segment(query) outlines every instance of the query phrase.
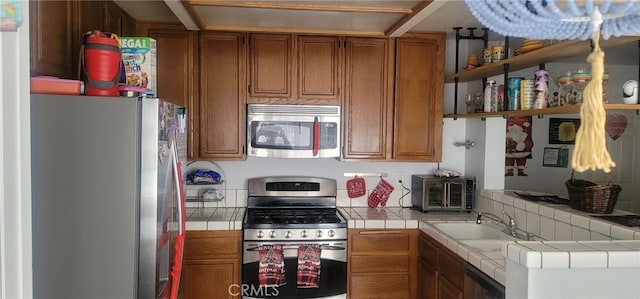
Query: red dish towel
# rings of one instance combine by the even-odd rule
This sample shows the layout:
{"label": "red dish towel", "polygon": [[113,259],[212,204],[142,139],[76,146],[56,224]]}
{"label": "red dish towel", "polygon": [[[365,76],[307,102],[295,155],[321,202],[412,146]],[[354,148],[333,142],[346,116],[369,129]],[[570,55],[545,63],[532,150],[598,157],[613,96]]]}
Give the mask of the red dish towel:
{"label": "red dish towel", "polygon": [[260,286],[281,286],[286,284],[283,249],[281,245],[277,244],[273,245],[261,245],[258,247],[259,253],[259,270],[258,274],[259,278]]}
{"label": "red dish towel", "polygon": [[319,244],[303,244],[299,245],[298,252],[297,281],[298,288],[319,288],[320,272],[320,266],[321,249]]}

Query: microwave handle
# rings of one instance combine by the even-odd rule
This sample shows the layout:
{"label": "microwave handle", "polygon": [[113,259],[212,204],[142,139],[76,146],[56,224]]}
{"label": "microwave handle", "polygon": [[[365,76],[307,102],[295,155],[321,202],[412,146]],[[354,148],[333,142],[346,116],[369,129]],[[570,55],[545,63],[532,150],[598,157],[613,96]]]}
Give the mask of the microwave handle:
{"label": "microwave handle", "polygon": [[319,150],[319,124],[318,117],[316,116],[314,117],[313,132],[313,155],[315,158],[318,154]]}

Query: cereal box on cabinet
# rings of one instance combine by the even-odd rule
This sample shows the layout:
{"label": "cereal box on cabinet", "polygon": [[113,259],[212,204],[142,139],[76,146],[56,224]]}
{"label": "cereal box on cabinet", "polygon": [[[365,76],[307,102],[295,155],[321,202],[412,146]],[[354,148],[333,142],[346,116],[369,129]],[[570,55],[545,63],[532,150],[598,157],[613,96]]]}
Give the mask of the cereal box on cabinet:
{"label": "cereal box on cabinet", "polygon": [[156,71],[156,40],[148,37],[120,37],[120,44],[126,79],[126,85],[141,87],[150,89],[157,93],[156,85],[157,80]]}

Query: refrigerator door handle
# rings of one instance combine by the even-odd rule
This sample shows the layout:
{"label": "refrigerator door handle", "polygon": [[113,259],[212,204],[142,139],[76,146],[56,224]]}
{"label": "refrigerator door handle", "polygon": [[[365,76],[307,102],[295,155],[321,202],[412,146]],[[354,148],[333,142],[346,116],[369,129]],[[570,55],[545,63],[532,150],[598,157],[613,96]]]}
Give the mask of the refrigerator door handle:
{"label": "refrigerator door handle", "polygon": [[179,216],[178,223],[178,234],[180,235],[184,234],[185,228],[185,220],[184,192],[181,164],[179,160],[177,150],[177,146],[174,141],[172,141],[171,148],[173,159],[173,168],[175,180],[177,196],[177,200],[178,216]]}

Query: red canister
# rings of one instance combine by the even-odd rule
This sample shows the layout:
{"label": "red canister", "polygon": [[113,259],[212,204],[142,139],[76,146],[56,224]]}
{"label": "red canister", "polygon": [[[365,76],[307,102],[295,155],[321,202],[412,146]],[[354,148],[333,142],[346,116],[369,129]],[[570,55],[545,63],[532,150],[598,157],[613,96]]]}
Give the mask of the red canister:
{"label": "red canister", "polygon": [[100,31],[94,30],[83,35],[82,68],[82,77],[85,84],[85,94],[95,96],[119,96],[118,84],[120,80],[121,54],[118,40],[116,35],[112,34],[106,34]]}

